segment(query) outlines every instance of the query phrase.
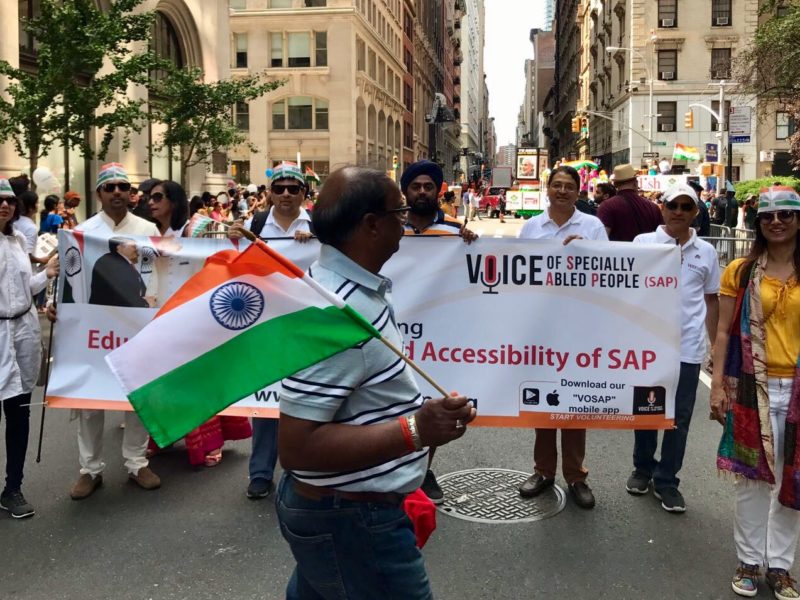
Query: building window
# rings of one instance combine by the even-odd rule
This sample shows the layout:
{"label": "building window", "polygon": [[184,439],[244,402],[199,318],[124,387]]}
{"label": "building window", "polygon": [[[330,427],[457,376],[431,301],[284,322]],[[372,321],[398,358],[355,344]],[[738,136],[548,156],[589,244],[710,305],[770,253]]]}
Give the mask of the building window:
{"label": "building window", "polygon": [[248,131],[249,129],[249,104],[245,102],[240,102],[235,104],[235,123],[238,129]]}
{"label": "building window", "polygon": [[230,0],[230,8],[235,10],[239,10],[246,9],[246,0]]}
{"label": "building window", "polygon": [[292,8],[292,0],[269,0],[269,8]]}
{"label": "building window", "polygon": [[247,47],[247,33],[234,33],[235,55],[235,61],[234,68],[247,68],[248,64]]}
{"label": "building window", "polygon": [[733,23],[731,21],[732,11],[732,0],[712,0],[712,26],[729,26]]}
{"label": "building window", "polygon": [[676,126],[677,104],[676,102],[663,102],[659,101],[657,104],[657,112],[659,116],[657,118],[658,131],[667,132],[675,131]]}
{"label": "building window", "polygon": [[297,96],[272,103],[272,129],[277,130],[313,130],[327,130],[329,121],[328,101],[304,96]]}
{"label": "building window", "polygon": [[356,46],[357,70],[362,72],[366,71],[366,54],[365,45],[364,41],[357,37]]}
{"label": "building window", "polygon": [[[718,131],[719,129],[718,120],[711,114],[711,131]],[[728,120],[728,115],[730,114],[731,102],[729,101],[725,101],[725,109],[726,123]],[[711,109],[715,112],[719,112],[719,100],[711,101]]]}
{"label": "building window", "polygon": [[376,55],[374,51],[370,49],[368,52],[368,67],[369,71],[368,72],[370,77],[374,80],[376,80]]}
{"label": "building window", "polygon": [[404,96],[404,104],[407,111],[413,112],[413,92],[412,88],[409,84],[405,84],[404,87],[405,91]]}
{"label": "building window", "polygon": [[385,87],[386,83],[386,70],[384,61],[380,58],[378,61],[378,81],[381,87]]}
{"label": "building window", "polygon": [[307,7],[325,7],[326,5],[326,0],[304,0],[304,6]]}
{"label": "building window", "polygon": [[305,32],[299,33],[287,33],[288,51],[288,67],[311,67],[311,40],[309,34]]}
{"label": "building window", "polygon": [[784,140],[795,134],[795,124],[788,112],[780,111],[776,113],[776,140]]}
{"label": "building window", "polygon": [[776,13],[775,13],[777,17],[786,17],[789,13],[790,5],[786,1],[781,0],[775,8]]}
{"label": "building window", "polygon": [[274,68],[286,67],[293,68],[300,68],[316,66],[327,66],[327,32],[274,32],[270,34],[270,66]]}
{"label": "building window", "polygon": [[677,9],[677,0],[658,0],[658,26],[662,28],[670,28],[677,27],[678,23],[677,18],[678,14]]}
{"label": "building window", "polygon": [[711,54],[711,79],[729,79],[731,75],[731,48],[713,48]]}
{"label": "building window", "polygon": [[658,50],[658,80],[672,80],[677,79],[677,50]]}
{"label": "building window", "polygon": [[327,33],[325,30],[320,32],[314,32],[315,48],[315,66],[319,67],[322,66],[327,66]]}
{"label": "building window", "polygon": [[404,55],[404,61],[406,69],[409,74],[413,74],[413,56],[411,52],[406,48]]}

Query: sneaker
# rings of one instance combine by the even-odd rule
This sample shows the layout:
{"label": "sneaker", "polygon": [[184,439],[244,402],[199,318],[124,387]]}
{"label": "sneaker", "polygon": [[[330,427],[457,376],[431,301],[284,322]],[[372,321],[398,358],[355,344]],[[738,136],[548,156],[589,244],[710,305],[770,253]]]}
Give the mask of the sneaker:
{"label": "sneaker", "polygon": [[661,505],[664,510],[675,513],[682,513],[686,511],[685,502],[680,492],[675,488],[666,488],[660,491],[654,489],[654,496],[661,501]]}
{"label": "sneaker", "polygon": [[768,584],[773,591],[775,598],[779,600],[795,600],[800,598],[800,594],[797,590],[795,581],[785,569],[778,569],[768,568],[766,575],[766,580]]}
{"label": "sneaker", "polygon": [[268,497],[273,490],[273,481],[264,478],[258,477],[251,480],[248,486],[246,493],[247,497],[251,499],[260,499]]}
{"label": "sneaker", "polygon": [[89,474],[82,474],[70,490],[70,497],[74,500],[79,500],[84,499],[91,495],[96,489],[102,485],[103,480],[101,475],[93,476]]}
{"label": "sneaker", "polygon": [[751,565],[741,562],[737,568],[731,584],[733,591],[740,596],[753,597],[757,595],[758,591],[759,565]]}
{"label": "sneaker", "polygon": [[129,474],[129,478],[145,490],[153,490],[159,488],[161,484],[160,478],[148,467],[142,467],[136,474],[132,473]]}
{"label": "sneaker", "polygon": [[426,473],[424,480],[421,486],[422,490],[434,505],[440,505],[444,503],[444,494],[440,487],[432,470],[428,469]]}
{"label": "sneaker", "polygon": [[636,470],[634,470],[626,482],[626,489],[628,493],[636,495],[642,495],[648,492],[649,486],[651,480],[649,476],[642,474]]}
{"label": "sneaker", "polygon": [[9,512],[12,517],[18,519],[30,517],[35,514],[34,508],[28,503],[20,490],[13,490],[15,491],[5,492],[0,495],[0,508]]}

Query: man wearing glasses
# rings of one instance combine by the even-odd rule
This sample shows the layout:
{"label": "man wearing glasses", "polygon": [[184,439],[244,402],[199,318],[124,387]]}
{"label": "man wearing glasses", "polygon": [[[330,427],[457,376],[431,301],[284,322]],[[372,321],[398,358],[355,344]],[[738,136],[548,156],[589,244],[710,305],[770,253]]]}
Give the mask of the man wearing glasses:
{"label": "man wearing glasses", "polygon": [[[90,232],[96,235],[111,237],[123,235],[160,236],[156,225],[130,213],[128,207],[131,191],[131,183],[123,166],[117,163],[110,163],[101,167],[97,177],[96,190],[101,207],[101,211],[76,227],[76,231]],[[80,476],[70,491],[71,499],[78,500],[88,497],[102,484],[102,473],[105,466],[103,459],[104,410],[78,410],[79,416],[78,445],[79,450]],[[151,490],[160,487],[160,479],[149,467],[146,455],[148,434],[135,412],[126,410],[124,420],[125,424],[122,447],[125,466],[132,480],[144,489]]]}
{"label": "man wearing glasses", "polygon": [[296,241],[304,242],[312,237],[310,229],[311,218],[306,210],[302,206],[305,197],[306,187],[305,179],[299,167],[293,163],[283,162],[273,170],[273,174],[269,192],[272,206],[271,210],[258,212],[242,224],[237,222],[229,229],[229,238],[234,239],[241,238],[243,228],[253,232],[260,238],[293,237]]}
{"label": "man wearing glasses", "polygon": [[656,430],[636,430],[633,457],[634,469],[626,484],[626,490],[633,495],[647,494],[651,480],[654,494],[666,512],[685,513],[686,505],[678,487],[680,481],[677,475],[681,468],[685,452],[689,427],[694,407],[701,365],[706,355],[706,330],[711,340],[715,338],[719,313],[720,275],[716,251],[711,245],[699,238],[692,224],[698,213],[697,194],[689,185],[680,185],[666,190],[662,207],[664,223],[651,233],[639,234],[633,243],[660,243],[677,245],[681,250],[681,272],[680,283],[682,319],[680,373],[675,399],[675,429],[664,431],[660,459],[654,459],[659,436]]}
{"label": "man wearing glasses", "polygon": [[[295,163],[283,162],[274,169],[269,193],[272,204],[271,209],[255,213],[253,217],[243,223],[236,223],[229,230],[228,236],[232,239],[242,238],[242,230],[248,230],[261,238],[290,237],[301,243],[307,242],[312,236],[310,228],[311,219],[308,213],[302,206],[305,196],[306,185],[303,174]],[[246,493],[247,497],[255,500],[268,497],[274,489],[273,478],[278,456],[277,442],[278,434],[278,419],[254,418],[252,425],[253,430],[251,455],[249,463],[249,483]]]}

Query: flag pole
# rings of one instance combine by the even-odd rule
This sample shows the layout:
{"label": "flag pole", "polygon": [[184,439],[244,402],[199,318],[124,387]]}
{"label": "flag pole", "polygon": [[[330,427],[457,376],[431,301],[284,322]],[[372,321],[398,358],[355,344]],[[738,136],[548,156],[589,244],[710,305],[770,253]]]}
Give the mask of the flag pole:
{"label": "flag pole", "polygon": [[[39,436],[36,459],[35,460],[37,464],[41,462],[45,416],[47,407],[47,403],[46,396],[49,384],[50,368],[50,362],[52,355],[53,334],[55,323],[50,322],[50,329],[48,339],[48,343],[46,351],[46,358],[44,365],[45,372],[44,377],[42,410],[40,423]],[[53,304],[55,304],[55,298],[57,297],[58,283],[57,277],[53,283]]]}
{"label": "flag pole", "polygon": [[[419,366],[413,361],[405,355],[405,353],[381,335],[373,327],[354,311],[350,308],[351,316],[358,315],[355,320],[373,332],[378,333],[377,338],[389,349],[400,358],[444,397],[450,396],[450,394]],[[276,258],[285,264],[293,270],[298,269],[295,265],[287,260],[279,254],[268,248],[266,244],[260,240],[251,231],[243,230],[243,237],[259,245]],[[339,299],[329,291],[324,289],[309,278],[305,278],[301,270],[299,276],[304,278],[314,288],[325,297],[331,296]]]}

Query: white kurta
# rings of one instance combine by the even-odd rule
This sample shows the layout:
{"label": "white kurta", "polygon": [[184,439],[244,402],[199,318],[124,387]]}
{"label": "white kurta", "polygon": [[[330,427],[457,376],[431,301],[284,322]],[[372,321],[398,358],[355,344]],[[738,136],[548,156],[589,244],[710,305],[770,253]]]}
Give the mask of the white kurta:
{"label": "white kurta", "polygon": [[[0,399],[6,399],[30,392],[34,389],[39,373],[41,358],[41,347],[40,328],[37,314],[32,302],[33,296],[41,291],[48,284],[45,270],[33,276],[27,250],[25,236],[16,230],[13,235],[0,235],[0,317],[5,317],[0,320]],[[6,318],[20,314],[25,313],[15,320]]]}

